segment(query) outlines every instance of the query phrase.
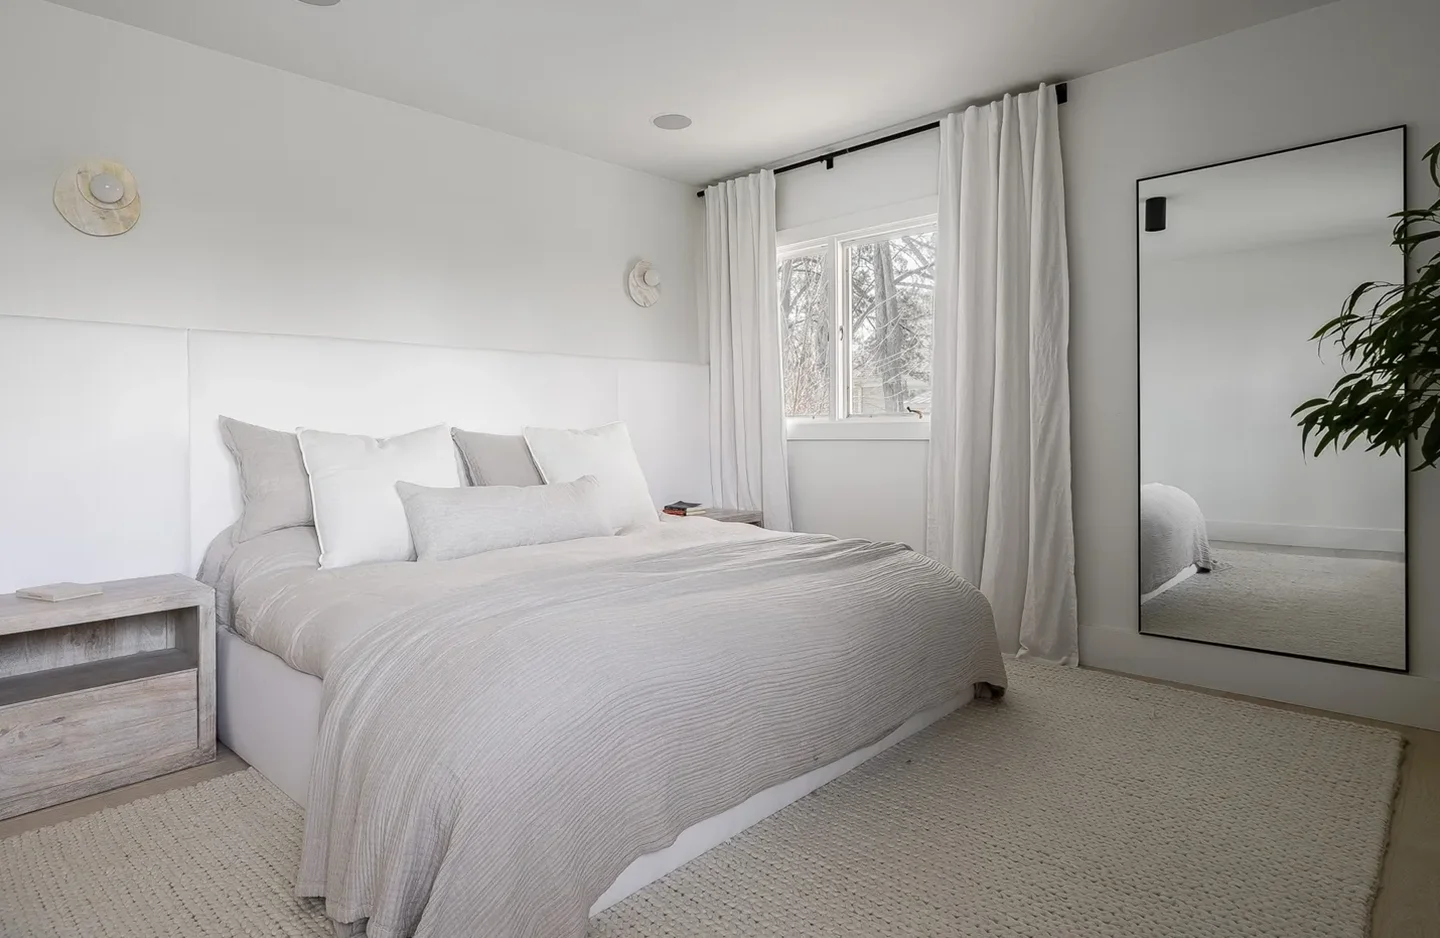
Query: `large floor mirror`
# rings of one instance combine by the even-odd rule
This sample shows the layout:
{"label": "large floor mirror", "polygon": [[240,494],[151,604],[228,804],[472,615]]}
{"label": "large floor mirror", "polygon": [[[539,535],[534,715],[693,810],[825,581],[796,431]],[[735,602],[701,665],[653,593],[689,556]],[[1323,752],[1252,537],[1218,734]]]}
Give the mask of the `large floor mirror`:
{"label": "large floor mirror", "polygon": [[1403,457],[1365,452],[1363,445],[1317,455],[1304,451],[1293,410],[1306,400],[1324,395],[1344,372],[1338,348],[1318,345],[1310,339],[1363,281],[1404,282],[1404,258],[1391,243],[1393,218],[1405,205],[1405,129],[1394,128],[1232,162],[1144,179],[1137,184],[1140,435],[1140,626],[1142,633],[1400,671],[1407,669],[1406,584],[1406,472]]}

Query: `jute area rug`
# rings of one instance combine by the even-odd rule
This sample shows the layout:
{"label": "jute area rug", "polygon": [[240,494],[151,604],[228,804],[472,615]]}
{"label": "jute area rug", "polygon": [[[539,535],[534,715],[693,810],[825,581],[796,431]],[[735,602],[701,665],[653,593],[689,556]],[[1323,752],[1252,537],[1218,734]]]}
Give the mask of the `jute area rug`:
{"label": "jute area rug", "polygon": [[[972,704],[713,850],[591,921],[591,938],[759,938],[763,936],[1172,936],[1176,938],[1364,938],[1386,839],[1402,741],[1391,732],[1100,674],[1012,662],[1012,689],[1002,701]],[[301,810],[251,770],[0,841],[0,936],[126,938],[333,935],[319,905],[290,895],[302,827]]]}

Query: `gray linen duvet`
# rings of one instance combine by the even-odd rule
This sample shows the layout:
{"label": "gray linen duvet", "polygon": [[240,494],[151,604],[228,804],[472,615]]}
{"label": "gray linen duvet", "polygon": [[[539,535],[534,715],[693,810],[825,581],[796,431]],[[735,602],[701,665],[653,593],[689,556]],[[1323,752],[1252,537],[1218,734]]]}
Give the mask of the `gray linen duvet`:
{"label": "gray linen duvet", "polygon": [[634,858],[669,844],[686,827],[884,736],[912,715],[980,687],[1006,685],[988,602],[953,572],[900,545],[766,532],[740,525],[687,521],[654,525],[627,535],[507,550],[445,563],[388,564],[303,575],[287,568],[268,589],[236,590],[236,629],[324,677],[324,713],[310,790],[298,894],[324,897],[330,917],[376,936],[477,936],[488,938],[584,936],[589,908]]}

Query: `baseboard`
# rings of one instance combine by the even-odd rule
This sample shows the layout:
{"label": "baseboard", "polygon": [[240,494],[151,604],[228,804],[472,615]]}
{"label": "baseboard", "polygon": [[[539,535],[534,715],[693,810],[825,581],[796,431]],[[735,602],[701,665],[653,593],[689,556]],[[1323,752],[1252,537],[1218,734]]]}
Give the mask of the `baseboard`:
{"label": "baseboard", "polygon": [[1405,534],[1404,530],[1316,526],[1206,519],[1206,528],[1210,539],[1254,544],[1400,553],[1405,551]]}
{"label": "baseboard", "polygon": [[1081,665],[1277,701],[1364,718],[1440,731],[1440,680],[1416,675],[1395,673],[1144,635],[1129,628],[1085,627],[1080,628]]}

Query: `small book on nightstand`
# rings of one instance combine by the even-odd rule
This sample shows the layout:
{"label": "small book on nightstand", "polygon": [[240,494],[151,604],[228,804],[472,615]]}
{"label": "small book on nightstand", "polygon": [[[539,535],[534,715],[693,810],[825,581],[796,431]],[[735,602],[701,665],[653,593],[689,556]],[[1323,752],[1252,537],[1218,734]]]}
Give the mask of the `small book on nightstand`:
{"label": "small book on nightstand", "polygon": [[666,514],[677,516],[691,516],[702,515],[706,513],[707,509],[699,503],[695,503],[684,501],[679,501],[665,506],[663,510]]}
{"label": "small book on nightstand", "polygon": [[87,597],[101,595],[103,591],[98,585],[63,582],[54,584],[18,589],[15,595],[19,598],[55,602],[60,602]]}

